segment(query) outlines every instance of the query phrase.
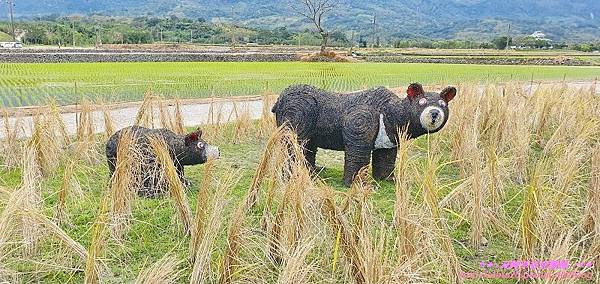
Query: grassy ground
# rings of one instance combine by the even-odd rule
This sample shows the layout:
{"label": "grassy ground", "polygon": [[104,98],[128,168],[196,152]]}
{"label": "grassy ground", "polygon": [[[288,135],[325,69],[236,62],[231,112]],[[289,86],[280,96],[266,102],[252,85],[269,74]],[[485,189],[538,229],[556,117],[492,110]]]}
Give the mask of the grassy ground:
{"label": "grassy ground", "polygon": [[148,88],[167,97],[194,98],[216,96],[258,95],[266,91],[277,93],[290,84],[299,83],[309,83],[329,90],[346,91],[381,85],[391,87],[405,86],[414,81],[418,81],[424,84],[434,84],[448,82],[491,82],[515,80],[519,81],[576,79],[593,80],[600,76],[600,68],[588,67],[526,66],[455,65],[433,64],[380,64],[370,63],[352,64],[303,63],[299,62],[285,63],[94,63],[72,64],[0,64],[0,101],[2,105],[13,107],[45,104],[49,98],[55,98],[59,104],[73,104],[85,97],[93,99],[100,97],[107,101],[139,101]]}
{"label": "grassy ground", "polygon": [[8,34],[0,31],[0,41],[12,41],[12,37]]}
{"label": "grassy ground", "polygon": [[[109,244],[105,262],[111,269],[110,276],[104,280],[110,283],[121,283],[133,280],[142,270],[168,253],[174,254],[180,259],[185,259],[189,253],[187,239],[182,233],[180,224],[175,221],[176,211],[170,199],[147,199],[139,198],[134,201],[133,221],[124,242],[119,244],[113,243]],[[66,232],[85,247],[89,247],[92,233],[90,229],[94,222],[109,179],[108,169],[103,159],[100,164],[90,167],[82,167],[77,172],[77,177],[85,193],[84,199],[72,198],[67,205],[67,215],[70,221],[67,226],[63,226]],[[240,143],[227,143],[219,144],[222,156],[217,165],[217,176],[224,176],[232,170],[239,174],[239,180],[231,192],[229,205],[225,214],[230,215],[237,204],[241,203],[248,190],[265,146],[264,139],[249,138]],[[53,241],[42,243],[37,258],[8,261],[6,266],[18,268],[21,275],[20,282],[69,283],[79,283],[83,281],[84,274],[76,259],[69,259],[66,263],[74,265],[75,270],[53,267],[52,263],[65,255],[55,253],[57,243]],[[491,237],[489,245],[479,252],[467,249],[469,226],[462,225],[451,232],[451,236],[455,239],[457,253],[464,265],[470,270],[476,269],[479,261],[491,259],[506,260],[515,258],[515,252],[509,248],[513,246],[512,241],[504,236]],[[318,176],[340,193],[349,190],[342,185],[343,165],[343,152],[321,150],[318,156],[317,165],[324,167]],[[376,212],[385,222],[392,223],[395,197],[395,186],[393,182],[382,181],[378,183],[372,199]],[[57,193],[60,188],[65,167],[61,167],[48,179],[43,182],[43,206],[47,215],[52,216],[57,205]],[[202,183],[204,165],[199,165],[186,168],[186,175],[193,183],[187,192],[191,206],[196,204],[198,186]],[[22,170],[5,170],[0,170],[0,187],[17,188],[22,180]],[[416,141],[417,151],[412,153],[415,164],[425,164],[427,155],[428,141],[424,136]],[[449,183],[457,179],[458,171],[455,166],[447,165],[441,169],[440,180]],[[221,230],[218,240],[218,250],[223,250],[225,245],[226,231]],[[411,195],[416,199],[419,194],[419,186],[414,184]],[[518,204],[522,198],[514,191],[515,197],[512,202]],[[456,217],[447,212],[444,217],[456,221]],[[185,270],[182,279],[188,279],[191,271]],[[256,216],[261,214],[259,208],[251,213]],[[65,259],[61,259],[61,265],[65,265]],[[39,273],[47,269],[53,272]],[[449,157],[445,156],[442,161],[447,161]]]}
{"label": "grassy ground", "polygon": [[[531,94],[523,93],[518,84],[511,84],[508,90],[489,88],[485,96],[479,96],[479,86],[462,86],[457,97],[450,103],[453,113],[447,126],[438,133],[399,144],[407,149],[406,156],[397,162],[399,183],[369,181],[350,190],[342,186],[343,152],[319,150],[317,164],[324,167],[316,180],[300,176],[301,169],[277,176],[287,168],[277,162],[287,151],[268,154],[265,176],[256,174],[268,144],[273,117],[266,115],[258,122],[248,121],[243,114],[232,124],[204,126],[204,139],[219,146],[222,154],[213,171],[217,181],[207,188],[209,198],[199,190],[207,175],[207,165],[186,167],[186,176],[193,182],[186,194],[192,212],[198,213],[197,202],[211,203],[223,191],[226,201],[214,219],[194,216],[194,221],[203,220],[204,240],[213,246],[204,251],[210,265],[189,258],[191,238],[184,234],[176,203],[171,198],[153,199],[135,198],[130,222],[124,238],[112,239],[107,232],[98,235],[93,228],[99,224],[112,225],[101,220],[101,203],[117,194],[108,191],[109,177],[102,149],[106,138],[99,135],[92,156],[100,159],[90,163],[79,147],[55,148],[61,136],[48,111],[26,149],[36,149],[21,160],[12,140],[3,141],[2,156],[4,166],[0,171],[0,253],[0,279],[14,282],[79,283],[92,274],[94,264],[108,269],[100,274],[101,283],[130,283],[144,270],[167,254],[176,256],[179,283],[188,283],[198,265],[203,268],[206,283],[215,283],[230,268],[226,283],[403,283],[409,280],[425,282],[458,283],[455,265],[462,271],[508,273],[500,264],[512,260],[568,260],[570,271],[582,271],[575,265],[580,261],[589,261],[596,266],[588,270],[598,282],[597,260],[600,255],[600,221],[595,219],[600,210],[600,139],[598,97],[589,90],[541,89]],[[60,228],[88,253],[87,263],[58,241],[55,234],[35,229],[37,225],[21,215],[40,209],[45,217],[60,223]],[[75,179],[84,193],[79,197],[73,188],[67,193],[64,218],[56,218],[60,194],[69,161],[76,161]],[[241,207],[256,176],[265,177],[256,206],[250,209]],[[32,166],[48,170],[39,187],[31,184]],[[468,283],[516,283],[515,279],[461,279]],[[83,132],[91,127],[81,115],[81,133],[71,141],[82,143],[88,139]],[[237,181],[230,189],[220,185],[230,174]],[[207,236],[213,220],[217,220],[215,241]],[[39,191],[43,194],[40,204],[26,202]],[[234,217],[239,208],[245,208],[242,222]],[[300,257],[297,250],[307,244],[310,251]],[[564,279],[556,283],[588,283],[574,279]],[[480,268],[481,261],[494,263],[494,268]],[[113,213],[121,199],[116,200],[109,211]],[[283,258],[283,262],[275,260],[273,250]],[[279,241],[274,250],[272,237]],[[89,257],[97,248],[101,253]],[[277,142],[286,140],[278,136]]]}

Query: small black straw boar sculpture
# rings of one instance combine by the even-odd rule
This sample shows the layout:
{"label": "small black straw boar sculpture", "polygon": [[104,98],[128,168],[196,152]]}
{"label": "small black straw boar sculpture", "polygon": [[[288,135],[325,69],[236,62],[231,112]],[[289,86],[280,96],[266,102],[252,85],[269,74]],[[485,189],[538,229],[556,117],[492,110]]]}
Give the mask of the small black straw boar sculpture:
{"label": "small black straw boar sculpture", "polygon": [[178,135],[171,131],[166,129],[150,129],[138,126],[132,126],[120,130],[111,136],[106,145],[106,154],[111,177],[112,177],[118,161],[117,152],[119,142],[122,134],[126,131],[134,138],[136,151],[140,157],[139,178],[140,184],[137,189],[138,195],[151,198],[161,197],[167,189],[165,182],[159,177],[161,176],[160,169],[157,165],[157,158],[149,143],[151,137],[159,137],[164,139],[180,179],[187,185],[187,181],[184,177],[184,166],[191,165],[203,164],[210,158],[219,158],[219,152],[218,147],[212,146],[207,143],[201,137],[203,132],[199,129],[186,135]]}
{"label": "small black straw boar sculpture", "polygon": [[304,154],[309,166],[314,171],[317,148],[345,151],[344,174],[344,185],[350,186],[355,176],[360,169],[368,165],[372,155],[372,173],[374,178],[393,180],[393,172],[397,151],[398,129],[405,129],[409,138],[416,138],[424,134],[434,133],[443,128],[449,117],[448,103],[456,96],[457,90],[453,87],[447,87],[439,93],[425,92],[419,83],[413,83],[408,88],[406,98],[401,99],[392,92],[384,87],[348,94],[335,94],[307,85],[293,85],[284,90],[278,99],[272,110],[276,117],[277,126],[285,123],[297,132],[299,143],[304,144]]}

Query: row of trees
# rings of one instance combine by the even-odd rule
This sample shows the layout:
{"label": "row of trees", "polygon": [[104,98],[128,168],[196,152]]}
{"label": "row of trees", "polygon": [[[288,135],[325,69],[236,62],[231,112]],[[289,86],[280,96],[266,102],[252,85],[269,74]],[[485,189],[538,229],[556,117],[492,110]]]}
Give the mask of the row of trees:
{"label": "row of trees", "polygon": [[[89,18],[77,17],[49,17],[33,20],[17,22],[18,30],[25,31],[22,41],[27,44],[54,45],[74,45],[119,44],[142,44],[160,42],[188,42],[209,44],[242,43],[305,45],[320,45],[321,38],[310,30],[290,31],[285,28],[265,29],[243,27],[230,23],[209,23],[202,19],[190,19],[173,17],[163,18],[146,17],[128,18],[121,18],[101,17],[97,16]],[[336,32],[330,35],[331,40],[329,44],[335,46],[348,46],[350,42],[344,33]],[[8,33],[9,23],[0,23],[0,30]]]}
{"label": "row of trees", "polygon": [[[291,31],[283,27],[272,29],[249,28],[227,23],[210,23],[201,18],[197,19],[191,19],[174,17],[160,18],[153,17],[119,18],[94,16],[96,17],[48,17],[27,21],[22,21],[16,24],[19,30],[25,31],[22,41],[27,44],[54,45],[64,45],[130,44],[165,42],[188,42],[210,44],[243,44],[247,43],[268,44],[301,45],[324,46],[323,34],[309,30]],[[508,46],[514,46],[534,48],[546,48],[550,46],[557,49],[564,48],[569,48],[588,52],[600,49],[600,43],[582,43],[568,46],[561,43],[554,43],[529,37],[516,38],[498,37],[489,42],[481,42],[469,40],[423,40],[404,39],[383,43],[369,35],[354,35],[350,32],[334,31],[324,33],[326,39],[325,46],[336,46],[347,47],[354,46],[367,47],[392,46],[398,48],[409,48],[466,49],[478,48],[493,49],[504,49]],[[0,31],[9,32],[9,23],[0,23]]]}

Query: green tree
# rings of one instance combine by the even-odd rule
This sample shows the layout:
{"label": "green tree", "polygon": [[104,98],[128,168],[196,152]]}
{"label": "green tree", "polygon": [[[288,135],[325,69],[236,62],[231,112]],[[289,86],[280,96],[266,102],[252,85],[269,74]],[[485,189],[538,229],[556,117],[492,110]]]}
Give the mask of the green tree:
{"label": "green tree", "polygon": [[507,43],[508,45],[512,44],[512,38],[509,38],[505,36],[501,36],[503,37],[498,37],[492,40],[492,44],[495,48],[500,50],[508,48],[507,47]]}

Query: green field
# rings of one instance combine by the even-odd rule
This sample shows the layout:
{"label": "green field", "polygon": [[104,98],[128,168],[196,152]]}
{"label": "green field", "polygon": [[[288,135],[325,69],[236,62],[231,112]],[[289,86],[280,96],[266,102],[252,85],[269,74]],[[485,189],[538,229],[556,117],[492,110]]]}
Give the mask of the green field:
{"label": "green field", "polygon": [[8,34],[0,31],[0,41],[12,41],[12,37]]}
{"label": "green field", "polygon": [[493,82],[513,80],[519,81],[577,79],[592,80],[600,76],[600,67],[524,66],[418,64],[356,63],[304,63],[300,62],[282,63],[238,63],[205,62],[201,63],[84,63],[62,64],[0,64],[0,96],[2,105],[10,107],[38,105],[43,104],[50,98],[55,98],[60,105],[73,104],[85,98],[89,99],[102,98],[106,101],[139,101],[150,87],[154,92],[167,97],[194,98],[217,96],[257,95],[267,91],[277,93],[290,84],[299,83],[309,83],[332,91],[348,91],[366,87],[380,86],[395,87],[404,86],[413,81],[418,81],[424,84],[475,82]]}

